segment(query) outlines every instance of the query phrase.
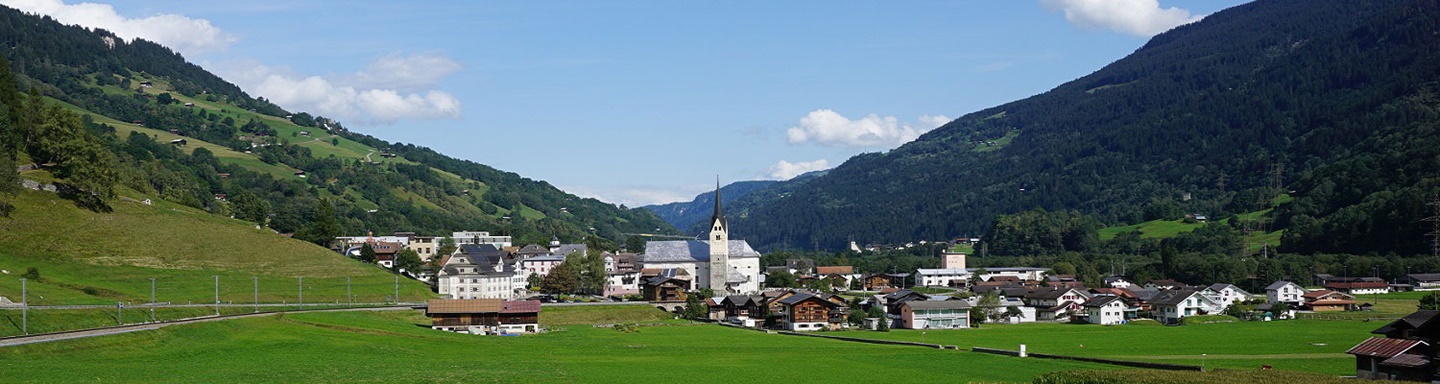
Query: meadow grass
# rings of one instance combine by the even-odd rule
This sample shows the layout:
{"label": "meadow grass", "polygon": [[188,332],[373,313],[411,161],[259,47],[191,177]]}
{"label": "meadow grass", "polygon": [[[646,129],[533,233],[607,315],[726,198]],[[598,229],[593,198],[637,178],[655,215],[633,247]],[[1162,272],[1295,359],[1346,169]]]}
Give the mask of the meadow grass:
{"label": "meadow grass", "polygon": [[1353,374],[1354,358],[1343,351],[1370,337],[1369,331],[1382,326],[1383,322],[1298,320],[1285,321],[1202,324],[1173,327],[1151,326],[1105,326],[1085,324],[1029,323],[1019,324],[987,324],[975,329],[951,330],[894,330],[890,332],[850,331],[835,333],[845,336],[893,340],[919,341],[964,347],[983,347],[1016,350],[1020,344],[1026,344],[1030,352],[1193,365],[1202,365],[1202,353],[1207,367],[1239,369],[1258,369],[1265,364],[1274,368],[1334,375]]}
{"label": "meadow grass", "polygon": [[161,330],[21,346],[0,349],[0,376],[13,383],[96,381],[119,382],[479,382],[570,383],[671,382],[704,383],[767,382],[879,382],[899,380],[910,382],[1027,382],[1039,374],[1059,370],[1108,368],[1090,363],[1027,359],[956,351],[868,344],[778,335],[711,325],[642,327],[635,334],[584,325],[558,327],[548,333],[515,337],[472,336],[429,330],[416,310],[399,312],[291,314],[170,327]]}

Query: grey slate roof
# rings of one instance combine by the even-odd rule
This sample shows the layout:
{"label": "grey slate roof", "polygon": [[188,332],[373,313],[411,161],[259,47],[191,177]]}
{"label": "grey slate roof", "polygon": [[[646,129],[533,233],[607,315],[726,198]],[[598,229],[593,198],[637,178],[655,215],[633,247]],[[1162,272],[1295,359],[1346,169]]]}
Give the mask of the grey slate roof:
{"label": "grey slate roof", "polygon": [[1108,304],[1113,301],[1122,300],[1120,297],[1116,296],[1100,295],[1102,296],[1096,296],[1084,302],[1081,306],[1088,307],[1102,307]]}
{"label": "grey slate roof", "polygon": [[[1179,290],[1162,291],[1151,300],[1154,305],[1179,305],[1192,296],[1197,296],[1198,291],[1183,289]],[[1205,297],[1202,295],[1198,295],[1198,297]]]}
{"label": "grey slate roof", "polygon": [[1280,289],[1289,284],[1293,284],[1294,283],[1284,280],[1280,280],[1266,287],[1266,290],[1276,290]]}
{"label": "grey slate roof", "polygon": [[584,244],[562,244],[551,254],[562,256],[567,256],[573,252],[580,252],[581,257],[582,256],[588,255],[588,246]]}
{"label": "grey slate roof", "polygon": [[1417,274],[1408,274],[1407,276],[1414,280],[1419,281],[1440,281],[1440,273],[1419,273]]}
{"label": "grey slate roof", "polygon": [[1222,291],[1228,287],[1234,287],[1234,290],[1238,292],[1243,295],[1249,295],[1249,293],[1237,287],[1232,284],[1224,283],[1217,283],[1210,285],[1207,289],[1212,291],[1218,293]]}
{"label": "grey slate roof", "polygon": [[[671,241],[650,241],[646,243],[646,253],[640,256],[643,262],[682,262],[709,261],[710,245],[707,241],[693,240],[673,240]],[[744,240],[729,240],[728,244],[729,250],[729,258],[733,259],[744,258],[758,258],[762,256],[756,251]]]}

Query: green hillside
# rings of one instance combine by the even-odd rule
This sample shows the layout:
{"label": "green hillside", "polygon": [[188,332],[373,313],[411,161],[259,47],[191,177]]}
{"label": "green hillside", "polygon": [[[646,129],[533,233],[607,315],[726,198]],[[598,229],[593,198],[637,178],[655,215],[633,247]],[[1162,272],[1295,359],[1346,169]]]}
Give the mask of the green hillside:
{"label": "green hillside", "polygon": [[[56,175],[71,175],[71,168],[91,170],[99,182],[81,189],[93,192],[115,185],[215,214],[249,221],[323,246],[338,234],[406,232],[441,236],[457,230],[487,230],[515,236],[517,243],[544,243],[555,235],[568,242],[584,241],[599,249],[611,249],[629,233],[674,230],[648,211],[617,206],[572,195],[545,183],[407,144],[388,142],[347,129],[341,122],[303,112],[289,112],[261,98],[254,98],[164,47],[142,40],[105,44],[110,32],[70,26],[0,7],[0,31],[12,49],[0,52],[17,84],[3,100],[18,136],[15,158],[55,164]],[[83,116],[78,122],[42,107],[33,98]],[[84,204],[100,210],[113,203],[104,192]],[[64,143],[73,139],[106,153],[72,151]],[[316,214],[332,210],[338,222],[318,224]],[[48,120],[62,122],[66,130],[44,128]],[[67,186],[87,179],[62,177]],[[184,146],[170,145],[183,138]]]}
{"label": "green hillside", "polygon": [[1137,225],[1159,231],[1181,231],[1154,225],[1198,211],[1218,220],[1267,208],[1266,200],[1291,190],[1296,200],[1270,214],[1274,229],[1284,229],[1284,251],[1308,254],[1328,253],[1417,255],[1430,253],[1428,217],[1440,182],[1440,135],[1435,135],[1439,118],[1440,50],[1433,49],[1433,31],[1440,28],[1440,5],[1433,1],[1385,0],[1363,2],[1282,0],[1259,0],[1224,10],[1158,35],[1127,57],[1044,93],[964,115],[892,151],[857,155],[824,175],[801,183],[782,182],[737,200],[731,220],[736,233],[762,249],[840,249],[851,239],[896,244],[987,232],[997,216],[1042,209],[1051,212],[1076,211],[1109,226]]}

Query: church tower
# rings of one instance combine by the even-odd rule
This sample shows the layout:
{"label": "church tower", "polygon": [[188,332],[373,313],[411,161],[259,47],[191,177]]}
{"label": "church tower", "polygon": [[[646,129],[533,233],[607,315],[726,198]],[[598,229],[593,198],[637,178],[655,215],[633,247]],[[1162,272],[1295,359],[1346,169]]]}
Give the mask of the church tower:
{"label": "church tower", "polygon": [[729,263],[728,229],[721,205],[721,198],[719,181],[717,177],[717,187],[715,193],[715,205],[712,217],[709,238],[709,287],[718,296],[727,294],[726,285],[730,268]]}

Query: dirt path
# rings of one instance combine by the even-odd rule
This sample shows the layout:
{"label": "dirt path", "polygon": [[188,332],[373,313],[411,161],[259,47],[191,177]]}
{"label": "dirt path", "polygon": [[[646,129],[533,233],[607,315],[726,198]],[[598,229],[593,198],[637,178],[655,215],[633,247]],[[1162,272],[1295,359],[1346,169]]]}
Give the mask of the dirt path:
{"label": "dirt path", "polygon": [[396,310],[409,310],[413,308],[409,305],[399,306],[360,308],[348,308],[303,310],[203,317],[155,323],[140,324],[101,328],[12,337],[0,338],[0,348],[19,345],[48,342],[71,339],[110,335],[141,331],[155,330],[165,327],[177,325],[275,315],[285,313],[333,312],[348,311],[373,311]]}

